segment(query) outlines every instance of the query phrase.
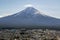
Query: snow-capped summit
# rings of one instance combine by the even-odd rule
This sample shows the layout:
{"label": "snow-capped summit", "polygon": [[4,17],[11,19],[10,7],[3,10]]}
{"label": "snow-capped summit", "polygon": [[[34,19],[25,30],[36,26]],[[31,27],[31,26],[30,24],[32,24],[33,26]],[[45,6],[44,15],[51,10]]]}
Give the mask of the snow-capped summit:
{"label": "snow-capped summit", "polygon": [[[34,29],[36,26],[37,28],[41,28],[40,26],[45,26],[45,27],[49,28],[50,25],[50,29],[51,27],[54,26],[53,28],[55,28],[55,26],[60,26],[60,19],[57,19],[46,15],[45,16],[41,14],[39,11],[41,12],[33,7],[27,7],[27,8],[15,14],[0,19],[0,26],[2,26],[5,27],[6,25],[7,27],[18,27],[18,28],[25,27],[25,28],[28,27],[28,28],[31,28],[33,26]],[[39,27],[37,27],[38,25]],[[41,27],[44,28],[44,27]],[[29,27],[29,26],[31,26]],[[48,26],[48,27],[47,27]]]}
{"label": "snow-capped summit", "polygon": [[39,14],[41,15],[39,11],[33,7],[27,7],[26,9],[22,10],[22,11],[15,14],[14,16],[26,17],[31,17],[35,16]]}
{"label": "snow-capped summit", "polygon": [[23,10],[13,15],[10,16],[18,18],[20,19],[21,18],[25,18],[23,19],[28,18],[40,18],[45,16],[46,18],[46,16],[41,14],[39,10],[38,10],[33,7],[28,7]]}
{"label": "snow-capped summit", "polygon": [[29,7],[25,8],[26,12],[28,10],[33,11],[33,10],[37,11],[38,10],[33,7]]}

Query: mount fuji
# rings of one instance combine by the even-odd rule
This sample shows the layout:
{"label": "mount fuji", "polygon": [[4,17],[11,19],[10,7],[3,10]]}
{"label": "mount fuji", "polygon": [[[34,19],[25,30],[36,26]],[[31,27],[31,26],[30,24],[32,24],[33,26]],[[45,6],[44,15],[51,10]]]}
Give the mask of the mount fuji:
{"label": "mount fuji", "polygon": [[12,27],[17,28],[59,28],[60,24],[60,19],[55,18],[39,13],[41,12],[33,7],[27,7],[27,8],[15,14],[1,18],[0,19],[0,27],[4,27],[2,28],[9,27],[9,28],[11,27],[14,28]]}

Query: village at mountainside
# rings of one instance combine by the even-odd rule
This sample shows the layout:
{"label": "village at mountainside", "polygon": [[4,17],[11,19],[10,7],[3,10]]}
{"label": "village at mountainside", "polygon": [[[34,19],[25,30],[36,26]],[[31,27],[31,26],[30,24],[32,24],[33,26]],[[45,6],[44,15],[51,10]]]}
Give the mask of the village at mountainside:
{"label": "village at mountainside", "polygon": [[51,30],[45,29],[46,30],[42,29],[30,29],[32,30],[28,29],[30,30],[22,29],[1,29],[0,32],[0,40],[60,40],[60,31],[55,30]]}

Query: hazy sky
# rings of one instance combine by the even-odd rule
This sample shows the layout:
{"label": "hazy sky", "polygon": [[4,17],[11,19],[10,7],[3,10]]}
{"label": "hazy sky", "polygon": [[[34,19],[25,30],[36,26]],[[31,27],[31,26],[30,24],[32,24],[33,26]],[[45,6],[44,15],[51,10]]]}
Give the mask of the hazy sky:
{"label": "hazy sky", "polygon": [[26,7],[23,6],[30,4],[35,6],[35,8],[36,8],[45,14],[48,15],[58,18],[60,18],[60,0],[0,0],[0,17],[3,16],[4,16],[16,13],[20,11]]}

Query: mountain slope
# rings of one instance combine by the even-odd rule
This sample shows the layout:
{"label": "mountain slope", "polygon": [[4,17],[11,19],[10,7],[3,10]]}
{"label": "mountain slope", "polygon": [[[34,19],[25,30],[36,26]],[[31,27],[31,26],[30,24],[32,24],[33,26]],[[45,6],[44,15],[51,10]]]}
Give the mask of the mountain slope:
{"label": "mountain slope", "polygon": [[29,28],[33,26],[49,26],[47,27],[51,26],[49,27],[55,26],[53,27],[57,26],[55,27],[60,26],[60,19],[58,19],[45,15],[41,14],[38,10],[32,7],[29,7],[13,15],[8,16],[3,18],[0,18],[0,26],[6,27],[4,26],[9,27],[29,27]]}

